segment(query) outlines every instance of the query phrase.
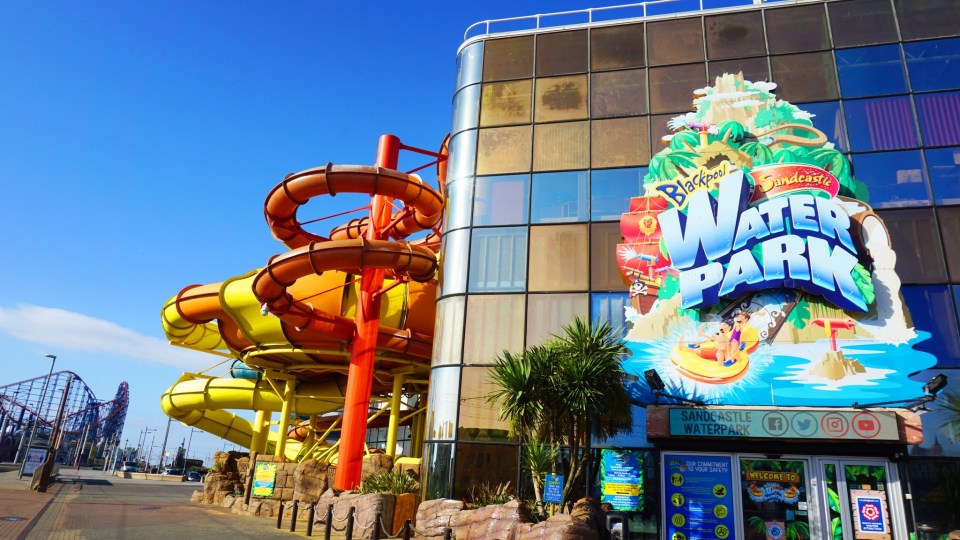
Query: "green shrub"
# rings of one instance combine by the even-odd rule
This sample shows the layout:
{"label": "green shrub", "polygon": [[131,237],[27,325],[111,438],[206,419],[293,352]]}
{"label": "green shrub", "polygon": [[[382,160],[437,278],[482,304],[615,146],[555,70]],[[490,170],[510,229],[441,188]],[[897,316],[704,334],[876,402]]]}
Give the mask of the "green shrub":
{"label": "green shrub", "polygon": [[491,485],[488,480],[474,486],[471,490],[471,500],[467,501],[470,508],[478,508],[495,504],[503,504],[508,502],[514,498],[514,494],[510,482],[502,483],[495,486]]}
{"label": "green shrub", "polygon": [[419,483],[411,477],[404,473],[391,471],[386,471],[367,476],[361,483],[359,490],[361,494],[378,493],[389,493],[393,494],[416,493],[419,491]]}

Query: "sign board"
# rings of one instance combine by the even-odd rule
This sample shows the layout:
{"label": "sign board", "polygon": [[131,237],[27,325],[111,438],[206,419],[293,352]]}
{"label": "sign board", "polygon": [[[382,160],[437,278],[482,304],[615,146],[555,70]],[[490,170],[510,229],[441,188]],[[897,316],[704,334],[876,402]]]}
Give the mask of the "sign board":
{"label": "sign board", "polygon": [[643,511],[643,453],[635,450],[601,449],[600,487],[602,503],[610,503],[616,511]]}
{"label": "sign board", "polygon": [[665,498],[666,502],[664,511],[666,538],[690,540],[736,540],[734,506],[732,460],[729,456],[679,454],[663,453],[662,457]]}
{"label": "sign board", "polygon": [[888,540],[892,538],[890,529],[889,514],[887,509],[886,492],[873,490],[851,490],[850,494],[854,515],[856,539]]}
{"label": "sign board", "polygon": [[28,475],[32,476],[36,470],[40,468],[45,460],[48,452],[48,449],[44,447],[30,447],[23,462],[23,475]]}
{"label": "sign board", "polygon": [[257,462],[254,474],[253,485],[251,495],[255,497],[269,497],[273,495],[274,491],[277,469],[277,463]]}
{"label": "sign board", "polygon": [[560,475],[547,474],[545,481],[544,501],[550,503],[562,503],[562,494],[564,486],[564,476]]}
{"label": "sign board", "polygon": [[724,438],[768,438],[781,439],[785,438],[888,441],[899,441],[899,436],[896,413],[886,411],[838,410],[833,411],[793,409],[709,409],[671,408],[669,412],[670,436]]}

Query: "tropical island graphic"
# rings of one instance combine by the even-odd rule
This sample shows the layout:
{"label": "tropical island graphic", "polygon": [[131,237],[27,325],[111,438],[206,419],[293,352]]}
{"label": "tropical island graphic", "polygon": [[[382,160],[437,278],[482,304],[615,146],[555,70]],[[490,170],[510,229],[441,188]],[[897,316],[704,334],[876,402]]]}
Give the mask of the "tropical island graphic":
{"label": "tropical island graphic", "polygon": [[623,241],[617,248],[617,263],[629,287],[630,305],[626,306],[627,344],[633,354],[624,367],[635,374],[654,368],[676,395],[692,397],[716,404],[849,406],[856,403],[914,399],[923,393],[909,375],[936,365],[936,357],[912,348],[931,334],[915,330],[900,295],[900,280],[895,271],[896,258],[883,220],[870,208],[867,186],[853,176],[848,160],[811,121],[812,114],[774,96],[774,83],[745,81],[741,74],[723,74],[713,86],[695,91],[694,111],[672,119],[666,148],[652,157],[641,195],[633,198],[620,223]]}

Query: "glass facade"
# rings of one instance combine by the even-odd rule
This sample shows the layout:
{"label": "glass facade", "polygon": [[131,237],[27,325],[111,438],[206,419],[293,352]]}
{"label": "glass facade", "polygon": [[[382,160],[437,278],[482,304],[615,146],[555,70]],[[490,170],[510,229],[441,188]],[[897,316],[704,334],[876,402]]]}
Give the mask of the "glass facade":
{"label": "glass facade", "polygon": [[722,73],[742,70],[746,79],[776,82],[776,95],[815,115],[810,119],[852,163],[854,175],[868,186],[870,203],[885,222],[895,251],[903,296],[917,328],[929,328],[933,337],[921,346],[938,357],[937,369],[960,381],[960,343],[960,129],[960,16],[955,1],[839,0],[798,5],[771,3],[729,13],[706,13],[504,38],[493,35],[465,46],[460,53],[454,120],[461,131],[453,140],[450,168],[462,178],[448,222],[472,230],[447,232],[441,305],[442,328],[436,344],[427,442],[428,456],[453,457],[453,470],[441,468],[427,476],[428,487],[451,496],[461,480],[474,479],[480,470],[518,484],[518,444],[505,436],[495,403],[483,402],[485,368],[449,367],[490,363],[499,352],[537,344],[577,314],[621,324],[627,291],[612,254],[621,239],[617,221],[640,190],[651,155],[660,150],[667,120],[691,110],[692,93]]}

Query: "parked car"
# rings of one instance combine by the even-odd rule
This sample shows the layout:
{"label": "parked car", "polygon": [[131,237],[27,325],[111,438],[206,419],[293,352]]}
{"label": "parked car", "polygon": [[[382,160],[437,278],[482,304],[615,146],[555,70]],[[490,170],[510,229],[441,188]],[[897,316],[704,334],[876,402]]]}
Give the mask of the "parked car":
{"label": "parked car", "polygon": [[122,462],[121,472],[135,472],[138,470],[137,463],[132,461]]}
{"label": "parked car", "polygon": [[195,482],[199,482],[202,481],[202,477],[200,473],[196,471],[192,471],[187,474],[187,481]]}
{"label": "parked car", "polygon": [[183,470],[178,468],[165,468],[162,473],[163,475],[172,476],[183,476]]}

